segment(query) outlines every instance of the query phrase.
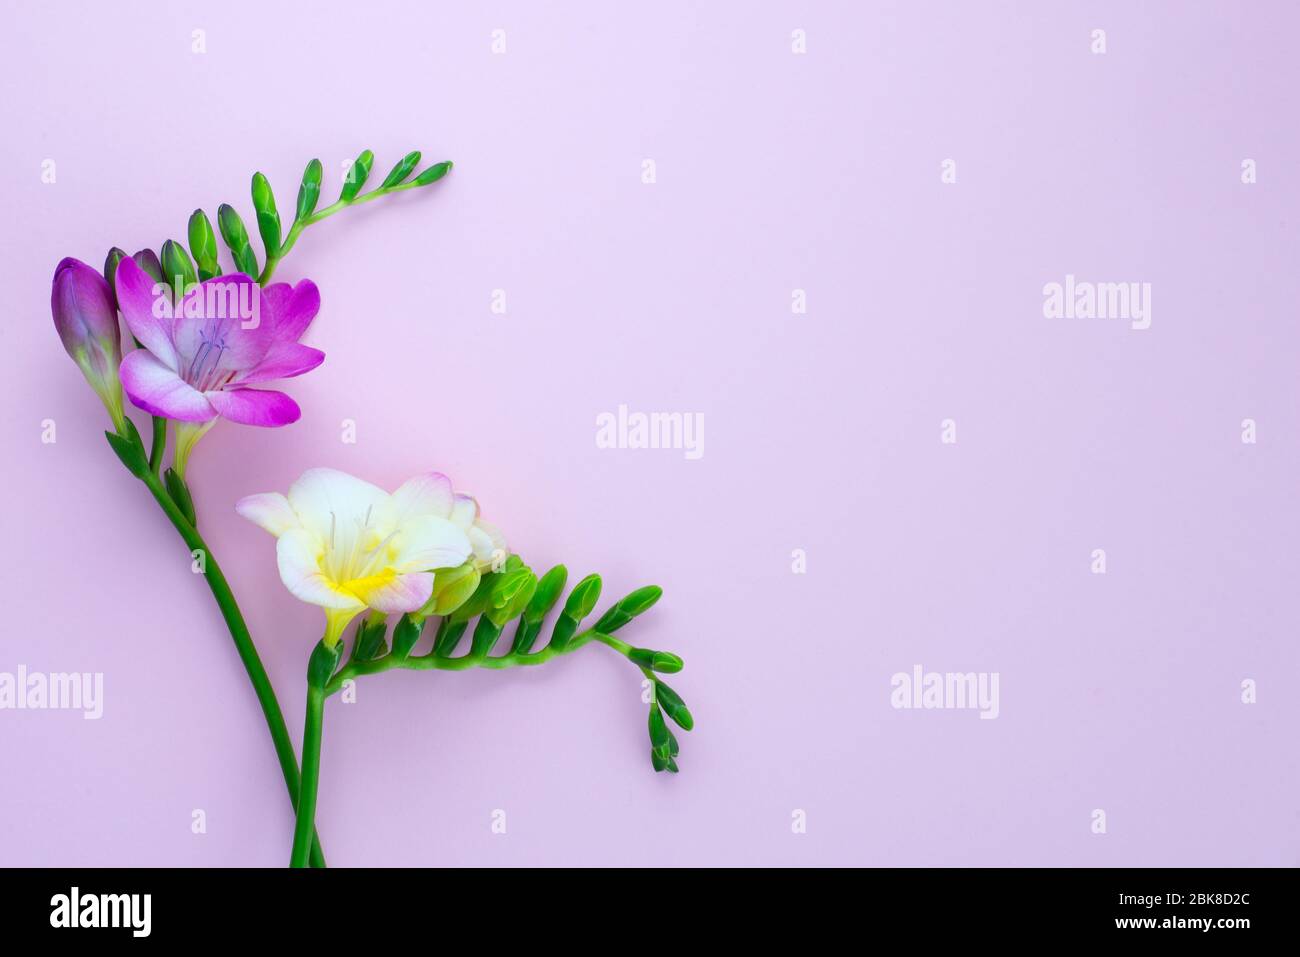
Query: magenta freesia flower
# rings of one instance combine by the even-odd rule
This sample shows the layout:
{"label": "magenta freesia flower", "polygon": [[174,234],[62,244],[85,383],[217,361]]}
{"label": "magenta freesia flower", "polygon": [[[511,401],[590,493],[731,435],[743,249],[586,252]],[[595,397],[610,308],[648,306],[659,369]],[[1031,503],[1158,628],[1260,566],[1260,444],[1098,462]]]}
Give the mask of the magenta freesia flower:
{"label": "magenta freesia flower", "polygon": [[283,392],[251,387],[257,383],[300,375],[320,365],[325,354],[298,341],[319,310],[319,294],[315,284],[306,279],[292,287],[282,282],[263,288],[242,273],[216,277],[194,286],[174,303],[167,286],[155,282],[135,261],[123,258],[115,274],[118,303],[128,327],[142,346],[123,359],[120,372],[123,388],[134,404],[146,411],[179,422],[175,467],[182,478],[192,447],[220,417],[242,424],[273,427],[295,423],[302,413],[296,402]]}
{"label": "magenta freesia flower", "polygon": [[120,371],[124,389],[134,403],[149,413],[188,423],[209,423],[219,417],[243,424],[274,427],[292,423],[301,416],[299,406],[283,392],[250,387],[257,383],[300,375],[320,365],[325,354],[298,341],[319,310],[319,294],[316,285],[307,279],[292,287],[284,282],[261,288],[243,273],[217,277],[196,285],[174,305],[166,291],[131,259],[123,259],[116,273],[116,288],[120,309],[131,332],[144,348],[126,355]]}

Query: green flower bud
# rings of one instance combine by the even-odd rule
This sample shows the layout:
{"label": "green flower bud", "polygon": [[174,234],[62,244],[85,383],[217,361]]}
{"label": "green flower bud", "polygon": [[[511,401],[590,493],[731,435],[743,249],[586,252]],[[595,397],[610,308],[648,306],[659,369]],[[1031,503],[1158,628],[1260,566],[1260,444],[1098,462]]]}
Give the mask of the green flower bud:
{"label": "green flower bud", "polygon": [[303,174],[297,199],[296,218],[299,221],[305,220],[314,212],[319,198],[323,169],[320,159],[313,159],[308,164]]}
{"label": "green flower bud", "polygon": [[418,150],[409,153],[395,165],[381,185],[381,189],[400,184],[408,178],[421,159],[421,154]]}
{"label": "green flower bud", "polygon": [[406,614],[401,617],[393,630],[392,649],[393,655],[402,660],[408,657],[411,651],[418,642],[422,634],[425,621],[424,617],[418,614]]}
{"label": "green flower bud", "polygon": [[373,153],[366,149],[358,157],[350,169],[341,192],[340,199],[347,203],[354,200],[365,183],[369,175],[373,162]]}
{"label": "green flower bud", "polygon": [[109,285],[113,304],[116,309],[116,294],[115,283],[117,267],[121,261],[127,257],[125,251],[117,247],[112,247],[107,254],[104,267],[104,277]]}
{"label": "green flower bud", "polygon": [[178,287],[182,294],[197,282],[197,275],[192,261],[181,244],[169,239],[162,246],[160,256],[162,266],[164,281],[174,288]]}
{"label": "green flower bud", "polygon": [[496,623],[487,613],[479,618],[472,638],[471,655],[476,658],[486,657],[490,654],[502,631],[502,625]]}
{"label": "green flower bud", "polygon": [[537,582],[536,576],[526,566],[502,574],[492,590],[490,606],[485,613],[501,626],[521,614],[534,594]]}
{"label": "green flower bud", "polygon": [[540,623],[558,600],[564,589],[567,579],[567,568],[561,564],[551,569],[539,580],[532,596],[523,614],[525,619],[531,623]]}
{"label": "green flower bud", "polygon": [[630,661],[643,667],[662,673],[675,673],[682,670],[683,662],[679,657],[671,653],[642,648],[632,648],[627,655]]}
{"label": "green flower bud", "polygon": [[662,595],[662,589],[658,586],[645,586],[627,595],[608,610],[595,625],[596,630],[607,634],[611,634],[654,605]]}
{"label": "green flower bud", "polygon": [[421,173],[414,181],[415,185],[420,186],[428,185],[437,181],[447,174],[453,168],[453,164],[449,160],[430,167]]}
{"label": "green flower bud", "polygon": [[268,259],[276,258],[281,245],[281,224],[271,187],[267,178],[259,172],[252,177],[252,198],[258,225]]}
{"label": "green flower bud", "polygon": [[315,647],[309,659],[307,678],[309,686],[319,690],[325,687],[338,664],[342,653],[342,642],[337,640],[327,645],[326,640],[321,640]]}
{"label": "green flower bud", "polygon": [[660,673],[673,674],[681,671],[684,665],[682,659],[677,655],[666,652],[654,652],[650,666],[653,671]]}
{"label": "green flower bud", "polygon": [[387,619],[385,614],[375,612],[358,624],[354,639],[353,656],[357,661],[368,661],[380,657],[386,650]]}
{"label": "green flower bud", "polygon": [[190,250],[197,265],[199,280],[205,281],[221,274],[218,258],[216,239],[211,223],[202,209],[196,209],[191,215],[188,226],[188,238]]}
{"label": "green flower bud", "polygon": [[436,638],[433,653],[438,657],[444,658],[449,657],[453,654],[468,626],[468,621],[454,618],[444,618],[440,624]]}
{"label": "green flower bud", "polygon": [[664,750],[652,748],[651,753],[652,766],[656,772],[661,772],[667,770],[670,758]]}
{"label": "green flower bud", "polygon": [[563,611],[553,627],[549,646],[558,651],[563,651],[568,645],[576,631],[579,622]]}
{"label": "green flower bud", "polygon": [[446,616],[455,611],[473,595],[479,586],[481,575],[472,559],[460,566],[436,570],[432,594],[429,600],[419,613],[426,616]]}
{"label": "green flower bud", "polygon": [[489,573],[481,574],[478,586],[471,596],[452,612],[450,616],[451,620],[465,622],[484,612],[489,605],[491,594],[502,573]]}
{"label": "green flower bud", "polygon": [[237,270],[252,278],[256,279],[259,274],[257,259],[252,249],[244,223],[235,210],[227,204],[222,204],[218,209],[218,226],[223,239],[230,250],[236,266]]}
{"label": "green flower bud", "polygon": [[600,576],[592,573],[580,581],[574,588],[567,599],[563,613],[579,622],[589,614],[599,600],[602,584]]}
{"label": "green flower bud", "polygon": [[655,680],[655,699],[667,715],[684,730],[689,731],[693,729],[693,718],[682,699],[672,688],[662,681]]}
{"label": "green flower bud", "polygon": [[649,710],[649,733],[652,746],[656,748],[667,748],[669,744],[669,733],[661,710],[658,704],[652,703]]}

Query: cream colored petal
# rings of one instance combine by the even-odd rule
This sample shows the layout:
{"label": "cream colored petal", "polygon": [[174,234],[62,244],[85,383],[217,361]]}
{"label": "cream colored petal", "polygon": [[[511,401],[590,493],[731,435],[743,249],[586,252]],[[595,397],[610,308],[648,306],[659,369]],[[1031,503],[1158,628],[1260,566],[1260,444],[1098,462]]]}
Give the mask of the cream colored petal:
{"label": "cream colored petal", "polygon": [[331,551],[349,551],[368,520],[370,528],[382,527],[388,523],[391,512],[390,496],[377,486],[338,470],[317,467],[306,472],[289,488],[288,501],[304,528],[317,535]]}
{"label": "cream colored petal", "polygon": [[465,562],[471,552],[471,546],[465,532],[447,520],[433,516],[424,516],[405,523],[389,545],[384,564],[398,572],[428,571],[458,566]]}
{"label": "cream colored petal", "polygon": [[405,520],[425,515],[431,515],[441,518],[449,518],[452,509],[453,497],[451,481],[442,473],[431,472],[413,477],[397,489],[392,495],[395,523],[400,526]]}
{"label": "cream colored petal", "polygon": [[479,522],[469,528],[466,533],[471,545],[476,563],[480,566],[489,565],[499,556],[502,560],[509,554],[504,539],[492,526],[485,526],[483,522]]}
{"label": "cream colored petal", "polygon": [[266,531],[277,537],[292,528],[300,527],[300,522],[285,496],[277,491],[246,496],[237,502],[235,508],[238,514],[253,522]]}
{"label": "cream colored petal", "polygon": [[282,533],[277,542],[277,563],[282,580],[290,592],[302,601],[327,608],[344,609],[364,607],[364,603],[353,595],[341,589],[322,571],[321,560],[324,550],[323,543],[312,533],[302,528],[294,528]]}
{"label": "cream colored petal", "polygon": [[454,497],[450,516],[450,520],[462,529],[467,530],[472,526],[479,513],[479,508],[477,502],[472,496],[458,492]]}
{"label": "cream colored petal", "polygon": [[481,519],[477,519],[474,526],[488,536],[492,543],[494,549],[509,554],[509,545],[503,533],[496,526]]}

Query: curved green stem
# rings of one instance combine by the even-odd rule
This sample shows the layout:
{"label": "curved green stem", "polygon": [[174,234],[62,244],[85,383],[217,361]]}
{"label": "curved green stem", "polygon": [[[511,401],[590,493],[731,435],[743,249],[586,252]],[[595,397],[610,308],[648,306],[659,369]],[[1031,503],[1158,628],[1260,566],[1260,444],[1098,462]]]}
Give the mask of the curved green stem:
{"label": "curved green stem", "polygon": [[[533,653],[511,653],[501,656],[486,656],[469,653],[455,657],[443,657],[430,653],[419,656],[403,658],[390,654],[374,660],[350,662],[333,676],[324,689],[327,696],[337,693],[345,681],[363,675],[381,673],[392,669],[461,671],[476,667],[503,669],[512,667],[540,665],[562,655],[569,654],[593,640],[603,640],[610,637],[589,629],[573,637],[562,651],[548,645]],[[617,639],[610,639],[620,644]]]}
{"label": "curved green stem", "polygon": [[323,726],[323,707],[326,696],[323,688],[312,686],[308,685],[303,741],[303,756],[301,785],[296,809],[297,813],[290,866],[296,868],[307,867],[313,841],[315,813],[319,783],[320,755]]}
{"label": "curved green stem", "polygon": [[280,261],[289,253],[306,227],[313,225],[348,207],[360,205],[383,196],[429,184],[421,184],[414,180],[388,187],[381,187],[348,200],[340,199],[334,203],[315,212],[303,219],[295,220],[278,250],[269,255],[265,267],[257,280],[260,285],[264,285],[270,281]]}
{"label": "curved green stem", "polygon": [[[264,714],[293,806],[297,808],[300,783],[298,767],[291,740],[272,685],[254,645],[246,624],[225,577],[203,538],[190,524],[167,493],[159,477],[149,470],[141,478],[191,551],[200,551],[204,557],[204,575],[226,623]],[[324,856],[317,838],[311,845],[313,865],[319,867],[325,867]]]}

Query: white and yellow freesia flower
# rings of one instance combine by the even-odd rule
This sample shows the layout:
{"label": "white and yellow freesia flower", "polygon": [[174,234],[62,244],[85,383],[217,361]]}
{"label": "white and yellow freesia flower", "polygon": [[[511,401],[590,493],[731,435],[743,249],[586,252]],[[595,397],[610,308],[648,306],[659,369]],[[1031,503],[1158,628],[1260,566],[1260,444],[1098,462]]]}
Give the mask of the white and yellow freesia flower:
{"label": "white and yellow freesia flower", "polygon": [[500,532],[478,520],[478,505],[471,496],[454,494],[450,481],[438,472],[414,477],[391,494],[374,485],[332,468],[311,469],[293,484],[287,493],[260,493],[238,501],[236,511],[277,537],[277,562],[282,581],[296,598],[323,607],[327,617],[326,644],[334,645],[351,619],[367,608],[384,613],[403,613],[418,610],[431,597],[435,570],[460,566],[468,560],[489,565],[506,550]]}

